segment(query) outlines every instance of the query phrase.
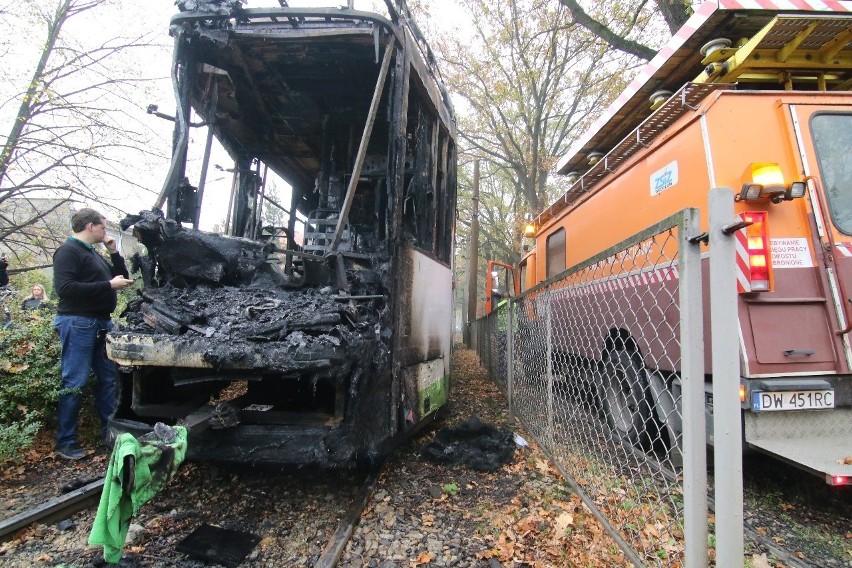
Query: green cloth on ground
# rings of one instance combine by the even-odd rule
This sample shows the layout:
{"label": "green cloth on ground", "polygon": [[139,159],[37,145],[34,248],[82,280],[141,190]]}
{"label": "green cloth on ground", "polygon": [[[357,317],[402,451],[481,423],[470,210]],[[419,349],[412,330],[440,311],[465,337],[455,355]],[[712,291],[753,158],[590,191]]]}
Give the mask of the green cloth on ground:
{"label": "green cloth on ground", "polygon": [[[137,439],[131,434],[123,433],[117,439],[113,450],[96,516],[88,541],[90,545],[104,546],[104,560],[109,563],[116,563],[120,561],[131,518],[137,514],[140,508],[167,484],[175,475],[186,454],[187,444],[187,429],[182,426],[169,427],[158,423],[154,432]],[[135,457],[135,466],[132,472],[125,472],[125,459],[128,455]],[[130,487],[124,488],[125,479],[130,479]]]}

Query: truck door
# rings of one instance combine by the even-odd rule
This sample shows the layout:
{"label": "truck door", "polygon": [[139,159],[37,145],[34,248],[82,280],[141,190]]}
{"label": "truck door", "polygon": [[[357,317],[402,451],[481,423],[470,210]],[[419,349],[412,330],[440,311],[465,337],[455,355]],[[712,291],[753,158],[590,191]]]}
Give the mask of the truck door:
{"label": "truck door", "polygon": [[849,339],[852,292],[852,106],[813,106],[795,105],[791,109],[805,174],[810,177],[809,191],[817,232],[818,245],[822,252],[832,306],[837,318],[834,334],[840,337],[848,368],[852,366],[852,353]]}

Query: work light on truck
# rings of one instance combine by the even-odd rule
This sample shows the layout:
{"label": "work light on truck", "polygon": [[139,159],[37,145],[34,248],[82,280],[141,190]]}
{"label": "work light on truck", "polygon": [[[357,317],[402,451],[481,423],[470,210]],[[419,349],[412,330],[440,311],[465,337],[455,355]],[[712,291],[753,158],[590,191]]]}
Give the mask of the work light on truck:
{"label": "work light on truck", "polygon": [[788,200],[804,197],[807,185],[805,181],[798,181],[791,184],[786,197],[787,201]]}
{"label": "work light on truck", "polygon": [[746,171],[741,191],[737,197],[737,201],[754,201],[767,199],[774,203],[802,197],[805,191],[806,184],[802,181],[793,182],[790,186],[786,184],[780,166],[776,163],[751,163]]}
{"label": "work light on truck", "polygon": [[531,224],[527,224],[524,229],[524,237],[529,238],[534,238],[536,234],[536,232],[535,225]]}

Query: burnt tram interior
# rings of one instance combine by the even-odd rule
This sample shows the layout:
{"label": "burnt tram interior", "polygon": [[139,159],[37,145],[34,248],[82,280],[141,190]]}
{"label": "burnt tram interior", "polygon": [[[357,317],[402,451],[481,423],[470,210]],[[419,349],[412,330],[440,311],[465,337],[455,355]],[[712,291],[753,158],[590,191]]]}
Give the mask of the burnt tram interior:
{"label": "burnt tram interior", "polygon": [[[436,413],[448,396],[453,232],[456,192],[456,153],[454,115],[427,48],[403,5],[388,1],[389,18],[350,9],[242,9],[238,3],[193,3],[194,11],[183,11],[172,18],[171,33],[174,38],[173,81],[177,103],[173,158],[156,207],[125,219],[147,251],[132,261],[143,276],[144,289],[126,310],[128,326],[108,337],[108,353],[122,368],[122,399],[112,427],[120,431],[144,432],[157,422],[186,424],[190,429],[189,457],[197,459],[336,467],[373,460]],[[191,110],[235,160],[232,192],[225,235],[197,230],[211,143],[208,139],[200,183],[193,185],[186,176]],[[294,193],[286,226],[263,226],[263,207],[281,207],[264,195],[269,170],[291,183]],[[302,220],[304,241],[297,245],[297,217]]]}

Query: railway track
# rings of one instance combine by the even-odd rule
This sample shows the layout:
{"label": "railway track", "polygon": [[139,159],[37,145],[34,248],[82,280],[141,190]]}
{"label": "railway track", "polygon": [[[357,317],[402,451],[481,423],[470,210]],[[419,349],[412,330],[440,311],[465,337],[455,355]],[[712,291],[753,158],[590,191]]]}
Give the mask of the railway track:
{"label": "railway track", "polygon": [[[336,566],[371,496],[379,475],[378,471],[364,477],[344,481],[329,479],[315,483],[303,476],[251,475],[200,468],[164,492],[162,503],[155,499],[140,512],[141,522],[147,525],[166,525],[165,519],[214,520],[211,515],[201,515],[195,508],[201,504],[203,491],[198,488],[201,479],[230,493],[230,497],[210,496],[221,516],[232,511],[241,520],[230,525],[261,534],[281,534],[290,541],[303,541],[308,551],[305,556],[278,556],[283,566],[310,565],[323,568]],[[766,551],[769,557],[791,568],[819,568],[849,565],[819,560],[807,549],[802,560],[798,542],[784,542],[783,533],[800,530],[787,525],[770,511],[756,515],[751,504],[776,498],[783,487],[794,493],[810,487],[811,500],[824,501],[823,506],[813,506],[811,513],[820,517],[821,524],[849,522],[842,514],[845,495],[821,491],[822,487],[806,476],[780,468],[772,460],[758,460],[749,464],[753,479],[748,479],[746,485],[747,510],[744,540],[754,549]],[[92,480],[62,496],[56,497],[0,523],[0,540],[6,540],[23,531],[31,530],[34,523],[43,525],[78,515],[78,524],[84,529],[89,526],[104,480]],[[176,538],[146,534],[143,547],[147,552],[132,552],[137,549],[128,545],[131,566],[194,566],[191,560],[174,550]],[[261,507],[271,512],[282,508],[290,513],[271,518],[243,517],[240,513]],[[323,519],[317,524],[324,528],[314,534],[296,529],[306,518]],[[100,551],[89,546],[87,556],[78,553],[77,558],[95,559]],[[175,533],[186,534],[193,523],[174,525]],[[85,544],[86,530],[74,538]],[[20,566],[29,565],[32,555],[21,560]],[[248,501],[242,511],[236,511],[244,500]],[[163,510],[179,507],[163,516]],[[328,507],[331,502],[339,503],[340,507]],[[287,486],[290,490],[280,491],[281,486]]]}
{"label": "railway track", "polygon": [[77,512],[90,507],[96,506],[100,497],[104,484],[104,479],[100,478],[88,482],[79,487],[59,496],[51,498],[43,503],[13,516],[0,522],[0,543],[10,539],[16,532],[38,522],[48,523],[67,518]]}
{"label": "railway track", "polygon": [[345,516],[340,521],[335,531],[316,564],[314,568],[334,568],[339,560],[365,508],[374,489],[380,473],[380,468],[369,473],[360,492],[353,501]]}
{"label": "railway track", "polygon": [[[256,532],[262,548],[272,534],[281,533],[309,552],[304,558],[293,552],[283,552],[280,565],[311,565],[323,568],[332,568],[336,566],[369,500],[381,471],[380,467],[356,479],[336,479],[322,475],[319,483],[309,475],[247,474],[218,471],[212,475],[199,465],[197,471],[164,491],[162,502],[156,497],[144,506],[135,522],[165,525],[157,513],[178,503],[183,503],[183,510],[171,510],[165,518],[190,519],[204,517],[193,507],[199,504],[192,499],[199,490],[194,487],[205,478],[213,477],[213,481],[239,481],[230,487],[219,486],[222,492],[210,498],[217,502],[213,512],[223,516],[237,508],[243,513],[259,512],[261,518],[232,523],[247,532]],[[105,480],[100,478],[88,482],[62,495],[51,498],[0,522],[0,542],[6,542],[30,532],[41,536],[47,531],[36,527],[74,518],[76,522],[65,521],[69,525],[79,525],[72,537],[81,547],[75,558],[65,558],[65,562],[95,561],[101,548],[84,547]],[[129,542],[125,547],[125,557],[131,566],[196,565],[192,559],[176,551],[174,537],[165,542],[154,537],[157,546],[144,546],[145,552],[139,552]],[[2,563],[11,566],[27,566],[33,563],[33,555],[10,557],[7,553]],[[311,534],[310,530],[302,531],[308,514],[316,525],[327,529]],[[35,556],[43,559],[52,552],[46,547]],[[265,506],[239,507],[248,500],[256,506],[262,501]],[[280,544],[281,549],[301,548]],[[23,541],[33,543],[36,539],[24,537]],[[245,492],[240,491],[239,482],[243,482]],[[320,533],[325,534],[326,542],[322,542]]]}

